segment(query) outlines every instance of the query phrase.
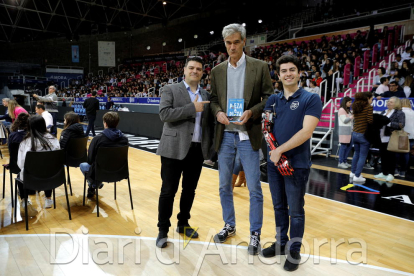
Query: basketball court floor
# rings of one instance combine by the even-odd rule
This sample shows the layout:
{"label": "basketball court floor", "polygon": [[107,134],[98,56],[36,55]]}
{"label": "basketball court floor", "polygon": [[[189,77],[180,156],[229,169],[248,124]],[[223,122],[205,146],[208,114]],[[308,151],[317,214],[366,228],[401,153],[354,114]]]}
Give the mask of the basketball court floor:
{"label": "basketball court floor", "polygon": [[[96,217],[96,199],[87,199],[86,206],[82,206],[83,186],[83,176],[78,168],[70,168],[73,196],[69,197],[73,220],[68,219],[63,186],[56,190],[57,209],[43,209],[44,201],[43,191],[30,197],[39,214],[29,220],[29,232],[17,211],[17,220],[13,219],[10,195],[10,185],[7,171],[5,198],[0,200],[0,275],[194,275],[414,275],[414,217],[414,183],[410,177],[387,182],[374,180],[375,170],[364,170],[363,174],[368,180],[362,185],[356,185],[349,181],[349,170],[338,169],[336,160],[322,156],[314,157],[305,199],[306,223],[302,251],[302,263],[297,271],[290,273],[283,271],[284,256],[266,259],[260,256],[249,256],[246,251],[249,240],[249,194],[246,187],[234,188],[237,233],[224,244],[216,245],[212,238],[223,226],[218,188],[218,171],[210,167],[204,167],[200,178],[192,211],[191,226],[198,228],[199,238],[191,239],[175,232],[176,218],[179,208],[179,200],[175,201],[168,247],[162,250],[156,247],[158,198],[161,186],[160,171],[160,157],[154,154],[159,140],[128,134],[130,143],[129,164],[134,210],[130,208],[127,181],[120,182],[117,186],[117,200],[114,200],[113,184],[107,184],[99,191],[100,217]],[[261,238],[262,247],[267,247],[275,240],[275,227],[273,207],[268,184],[263,180],[262,185],[264,197],[264,217]],[[3,145],[1,164],[8,164],[8,149]],[[179,189],[176,199],[182,194]]]}

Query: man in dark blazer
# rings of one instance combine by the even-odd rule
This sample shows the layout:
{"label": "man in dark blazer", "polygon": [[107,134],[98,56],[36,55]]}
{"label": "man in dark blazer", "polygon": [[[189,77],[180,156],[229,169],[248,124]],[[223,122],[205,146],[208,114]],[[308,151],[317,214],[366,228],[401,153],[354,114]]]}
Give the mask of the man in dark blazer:
{"label": "man in dark blazer", "polygon": [[212,141],[212,134],[211,127],[213,123],[209,103],[210,94],[200,87],[199,83],[203,73],[203,60],[198,57],[189,57],[186,62],[184,70],[185,80],[179,83],[164,86],[159,109],[160,118],[164,122],[163,131],[157,153],[161,158],[161,172],[162,184],[158,209],[158,224],[159,232],[156,242],[157,247],[163,248],[167,246],[167,236],[170,225],[170,218],[172,214],[174,198],[178,188],[181,175],[183,175],[182,184],[182,192],[180,202],[180,211],[178,215],[177,232],[182,233],[191,238],[198,238],[198,233],[189,226],[190,213],[202,167],[203,161],[208,159],[208,154]]}
{"label": "man in dark blazer", "polygon": [[[263,216],[263,198],[260,180],[260,163],[259,150],[262,144],[261,117],[267,98],[274,93],[267,63],[247,56],[242,52],[246,42],[246,29],[240,24],[231,24],[223,28],[222,33],[225,45],[230,59],[218,65],[211,71],[211,105],[212,115],[217,118],[217,122],[214,141],[215,149],[218,153],[219,171],[219,192],[225,226],[215,237],[215,242],[225,242],[227,237],[235,235],[235,216],[232,186],[232,174],[236,153],[238,152],[246,176],[250,197],[250,210],[249,214],[251,236],[248,251],[250,255],[258,254],[260,247],[260,238]],[[226,115],[228,102],[234,99],[239,100],[244,99],[244,111],[238,121],[232,123]]]}

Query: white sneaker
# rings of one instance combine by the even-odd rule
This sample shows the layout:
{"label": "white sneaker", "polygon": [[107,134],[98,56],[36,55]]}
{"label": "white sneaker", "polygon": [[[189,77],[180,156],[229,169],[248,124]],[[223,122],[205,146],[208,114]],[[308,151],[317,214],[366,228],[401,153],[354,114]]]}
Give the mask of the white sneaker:
{"label": "white sneaker", "polygon": [[385,180],[389,182],[390,182],[394,180],[394,176],[392,174],[388,174],[388,176],[386,176]]}
{"label": "white sneaker", "polygon": [[350,164],[346,162],[344,163],[348,168],[352,167],[352,164]]}
{"label": "white sneaker", "polygon": [[385,179],[386,177],[383,173],[379,173],[381,174],[374,175],[374,179],[375,178]]}
{"label": "white sneaker", "polygon": [[349,177],[352,178],[356,175],[355,174],[351,172],[350,171]]}
{"label": "white sneaker", "polygon": [[339,168],[348,169],[348,166],[344,163],[339,163],[338,166]]}
{"label": "white sneaker", "polygon": [[[28,217],[32,217],[36,216],[38,212],[32,205],[31,201],[28,200],[27,211],[28,209]],[[24,199],[21,200],[20,209],[20,213],[22,218],[25,218],[25,203]]]}
{"label": "white sneaker", "polygon": [[51,208],[53,204],[53,200],[51,199],[45,198],[45,204],[44,208],[47,209],[47,208]]}
{"label": "white sneaker", "polygon": [[365,178],[361,176],[359,177],[354,176],[353,178],[353,182],[364,182],[367,180]]}

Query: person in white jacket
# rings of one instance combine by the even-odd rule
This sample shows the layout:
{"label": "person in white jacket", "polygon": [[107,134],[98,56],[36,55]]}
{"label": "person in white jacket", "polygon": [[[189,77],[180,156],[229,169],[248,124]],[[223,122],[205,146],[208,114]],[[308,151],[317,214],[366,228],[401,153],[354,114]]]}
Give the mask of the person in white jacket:
{"label": "person in white jacket", "polygon": [[[27,152],[32,151],[51,151],[60,149],[60,144],[56,137],[47,132],[46,128],[46,124],[44,119],[41,115],[37,115],[29,118],[29,123],[28,134],[25,139],[21,142],[19,147],[17,164],[21,171],[18,177],[24,182],[23,176],[24,170],[25,159]],[[45,208],[49,208],[53,205],[53,201],[51,197],[52,193],[52,189],[45,192]],[[18,187],[20,192],[20,196],[22,200],[21,209],[24,207],[24,198],[27,198],[27,192],[23,189],[23,185],[18,180]],[[28,208],[33,210],[33,207],[28,204]],[[30,210],[28,212],[29,215],[31,213]]]}
{"label": "person in white jacket", "polygon": [[[414,112],[413,108],[409,99],[401,99],[402,109],[405,115],[405,124],[404,129],[409,135],[410,147],[411,149],[414,145]],[[400,167],[399,169],[396,169],[394,176],[406,177],[405,176],[407,171],[409,168],[410,154],[409,152],[407,153],[403,153],[397,154],[397,161]]]}

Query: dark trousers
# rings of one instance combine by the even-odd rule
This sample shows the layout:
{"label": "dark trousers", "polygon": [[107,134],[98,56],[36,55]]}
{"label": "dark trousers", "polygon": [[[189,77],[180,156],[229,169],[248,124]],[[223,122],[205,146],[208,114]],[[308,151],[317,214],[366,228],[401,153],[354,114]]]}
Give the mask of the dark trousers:
{"label": "dark trousers", "polygon": [[381,158],[381,170],[384,175],[388,175],[389,174],[394,175],[395,170],[396,166],[396,153],[387,150],[388,143],[382,143],[381,146],[380,150]]}
{"label": "dark trousers", "polygon": [[87,115],[88,121],[88,125],[86,131],[86,136],[89,136],[90,131],[92,131],[93,136],[95,136],[95,132],[94,123],[96,119],[96,115]]}
{"label": "dark trousers", "polygon": [[56,136],[57,134],[57,118],[58,112],[50,112],[51,116],[52,114],[53,122],[53,126],[51,128],[50,133]]}
{"label": "dark trousers", "polygon": [[161,171],[162,185],[159,199],[158,214],[158,226],[161,231],[167,231],[171,225],[170,218],[172,216],[174,199],[176,193],[178,189],[180,179],[182,174],[182,192],[180,202],[180,211],[177,216],[178,221],[177,226],[186,226],[190,217],[190,212],[195,196],[195,192],[201,172],[203,161],[202,149],[200,143],[193,143],[186,157],[182,160],[168,158],[161,156]]}
{"label": "dark trousers", "polygon": [[290,250],[299,252],[301,247],[301,243],[304,233],[305,223],[304,198],[307,184],[310,172],[310,169],[294,169],[293,176],[282,176],[268,156],[268,179],[273,203],[276,226],[276,239],[278,244],[285,245],[289,242],[288,231],[290,229],[290,239],[297,238],[291,245]]}

